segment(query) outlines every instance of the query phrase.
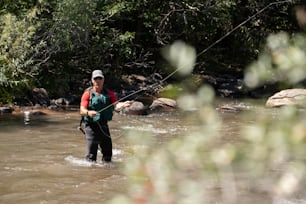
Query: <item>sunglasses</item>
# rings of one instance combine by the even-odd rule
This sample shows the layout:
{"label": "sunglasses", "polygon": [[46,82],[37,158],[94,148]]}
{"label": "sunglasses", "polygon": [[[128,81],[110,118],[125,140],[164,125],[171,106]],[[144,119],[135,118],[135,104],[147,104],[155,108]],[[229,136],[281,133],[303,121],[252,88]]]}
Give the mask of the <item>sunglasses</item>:
{"label": "sunglasses", "polygon": [[94,80],[102,80],[104,78],[100,77],[95,77]]}

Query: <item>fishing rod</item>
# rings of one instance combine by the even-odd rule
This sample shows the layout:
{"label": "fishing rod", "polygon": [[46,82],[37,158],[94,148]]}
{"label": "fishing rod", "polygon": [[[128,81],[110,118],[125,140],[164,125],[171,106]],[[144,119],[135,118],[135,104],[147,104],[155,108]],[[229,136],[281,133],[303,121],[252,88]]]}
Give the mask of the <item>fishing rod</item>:
{"label": "fishing rod", "polygon": [[[266,6],[239,24],[231,30],[214,42],[205,49],[195,56],[197,57],[201,56],[213,47],[220,42],[225,38],[234,32],[239,28],[260,14],[264,12],[264,11],[272,6],[280,4],[288,3],[292,3],[292,0],[283,0],[285,1],[273,2],[271,3]],[[115,105],[115,104],[128,98],[145,90],[149,88],[152,88],[158,85],[163,83],[171,77],[181,69],[185,67],[183,66],[181,66],[177,68],[163,79],[158,82],[155,83],[146,87],[142,88],[127,95],[119,99],[115,102],[105,107],[98,111],[96,112],[100,113],[108,108]],[[84,135],[85,133],[85,132],[81,126],[82,121],[81,119],[80,125],[78,128]]]}
{"label": "fishing rod", "polygon": [[[195,56],[197,57],[201,56],[213,47],[235,31],[242,26],[257,16],[262,13],[267,9],[275,5],[287,3],[292,3],[292,0],[285,0],[283,1],[273,2],[269,4],[242,22],[224,35],[210,45],[205,49]],[[152,88],[158,85],[163,83],[184,67],[185,66],[182,66],[177,68],[163,79],[158,82],[155,83],[146,87],[140,89],[130,94],[119,99],[114,103],[112,103],[109,105],[98,111],[96,112],[100,113],[108,108],[109,108],[117,103],[126,99],[149,88]]]}

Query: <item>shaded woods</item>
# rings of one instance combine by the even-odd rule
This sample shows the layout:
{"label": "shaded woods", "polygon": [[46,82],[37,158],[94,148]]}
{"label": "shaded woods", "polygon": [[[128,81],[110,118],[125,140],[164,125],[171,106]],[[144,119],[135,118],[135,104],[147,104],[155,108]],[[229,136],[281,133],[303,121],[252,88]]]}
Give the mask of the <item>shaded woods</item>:
{"label": "shaded woods", "polygon": [[[52,98],[61,97],[69,95],[80,95],[88,83],[91,71],[95,69],[102,68],[107,78],[106,83],[114,89],[122,89],[122,80],[132,74],[148,76],[156,73],[165,78],[171,69],[159,53],[161,48],[178,40],[182,40],[196,48],[198,54],[194,74],[207,74],[215,76],[228,75],[235,78],[242,78],[245,67],[257,58],[265,43],[266,37],[271,33],[286,31],[290,35],[302,31],[296,20],[295,11],[300,5],[302,1],[276,1],[270,4],[266,0],[254,1],[231,0],[225,1],[208,0],[202,1],[146,1],[126,0],[122,1],[106,0],[64,0],[60,1],[50,0],[25,0],[9,1],[5,0],[0,2],[0,103],[13,102],[16,96],[25,96],[35,87],[42,87],[46,89]],[[171,77],[174,82],[182,78]],[[266,8],[263,12],[258,13],[262,8]],[[227,36],[219,42],[216,40]],[[246,19],[250,19],[240,26]],[[236,28],[235,32],[228,34]]]}

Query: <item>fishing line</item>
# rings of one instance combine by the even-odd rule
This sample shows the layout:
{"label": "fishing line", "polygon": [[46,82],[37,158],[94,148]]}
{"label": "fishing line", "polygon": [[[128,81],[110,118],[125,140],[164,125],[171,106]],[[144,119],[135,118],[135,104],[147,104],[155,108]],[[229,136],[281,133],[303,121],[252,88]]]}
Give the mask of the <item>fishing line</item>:
{"label": "fishing line", "polygon": [[230,31],[223,36],[219,39],[213,43],[197,55],[197,57],[205,53],[206,52],[221,41],[228,36],[234,32],[239,28],[255,17],[263,12],[270,7],[274,5],[286,3],[291,3],[291,0],[283,0],[285,1],[274,2],[269,4],[247,19],[235,27]]}
{"label": "fishing line", "polygon": [[[283,0],[285,1],[273,2],[271,3],[266,6],[244,21],[242,22],[224,35],[220,38],[214,42],[205,49],[195,56],[198,57],[202,55],[212,48],[214,46],[220,42],[225,38],[234,32],[239,28],[263,12],[270,7],[276,5],[286,3],[291,3],[291,0]],[[181,69],[185,67],[183,66],[181,66],[177,68],[163,79],[158,82],[155,83],[146,87],[140,89],[130,94],[119,99],[114,103],[112,103],[109,105],[98,111],[99,113],[103,111],[121,101],[145,90],[149,88],[152,88],[160,84],[161,84],[167,80],[171,77]]]}
{"label": "fishing line", "polygon": [[[106,136],[110,138],[112,137],[104,131],[100,123],[98,121],[97,123],[98,125],[100,130],[104,136]],[[107,125],[104,125],[104,127],[107,127]],[[113,137],[113,139],[114,139],[114,138]]]}
{"label": "fishing line", "polygon": [[[217,40],[210,45],[205,49],[195,56],[198,57],[202,55],[212,48],[214,46],[220,42],[225,38],[234,32],[239,28],[260,14],[264,12],[264,11],[272,6],[280,4],[289,3],[291,3],[291,0],[283,0],[285,1],[273,2],[271,3],[266,6],[247,19],[242,22],[235,27]],[[127,95],[119,99],[115,102],[105,107],[98,111],[96,112],[100,113],[108,108],[112,107],[113,106],[117,103],[126,99],[130,97],[147,89],[152,88],[158,85],[163,83],[171,77],[181,69],[185,67],[183,66],[181,66],[177,68],[163,79],[158,82],[155,83],[146,87],[142,88]],[[84,130],[81,127],[81,126],[77,128],[85,134]]]}

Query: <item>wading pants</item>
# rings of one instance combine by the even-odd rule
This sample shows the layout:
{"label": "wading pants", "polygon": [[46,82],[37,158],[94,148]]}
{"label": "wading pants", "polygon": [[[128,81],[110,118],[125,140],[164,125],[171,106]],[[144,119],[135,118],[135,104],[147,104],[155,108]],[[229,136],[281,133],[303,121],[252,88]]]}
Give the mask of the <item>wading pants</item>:
{"label": "wading pants", "polygon": [[85,131],[87,147],[87,151],[86,160],[91,161],[95,161],[97,160],[97,156],[98,146],[100,146],[102,154],[102,161],[110,162],[112,157],[112,142],[109,129],[107,122],[94,122],[92,123],[85,123]]}

